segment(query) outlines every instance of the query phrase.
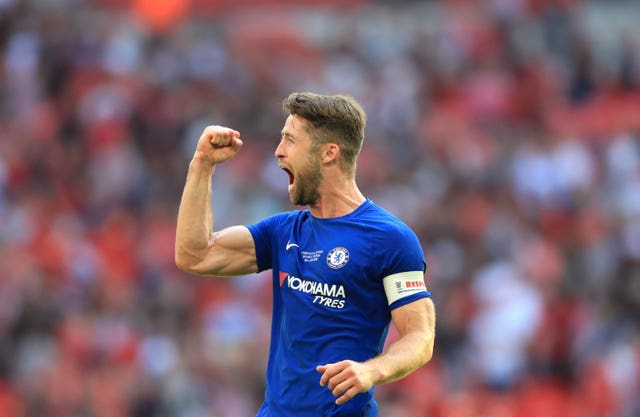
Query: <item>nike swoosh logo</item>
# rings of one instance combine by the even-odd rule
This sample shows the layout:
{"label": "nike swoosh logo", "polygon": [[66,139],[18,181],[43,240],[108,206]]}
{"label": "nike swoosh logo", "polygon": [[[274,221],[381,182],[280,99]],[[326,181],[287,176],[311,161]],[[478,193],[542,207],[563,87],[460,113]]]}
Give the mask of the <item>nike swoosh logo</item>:
{"label": "nike swoosh logo", "polygon": [[299,245],[294,243],[290,243],[290,241],[288,241],[286,245],[286,250],[288,250],[292,247],[298,247],[299,249]]}

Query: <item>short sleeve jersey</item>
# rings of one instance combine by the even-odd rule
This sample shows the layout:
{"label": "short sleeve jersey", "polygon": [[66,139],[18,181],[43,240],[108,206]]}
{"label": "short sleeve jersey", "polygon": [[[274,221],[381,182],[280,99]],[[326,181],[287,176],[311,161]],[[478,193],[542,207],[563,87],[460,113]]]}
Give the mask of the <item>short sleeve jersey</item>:
{"label": "short sleeve jersey", "polygon": [[273,313],[265,401],[258,413],[259,417],[361,416],[368,403],[373,401],[373,388],[368,392],[359,394],[343,405],[336,405],[330,390],[319,385],[320,376],[315,366],[344,360],[365,361],[381,353],[388,330],[393,309],[430,295],[424,284],[425,260],[420,243],[411,229],[391,214],[368,199],[354,211],[343,217],[323,219],[312,216],[309,210],[295,211],[274,215],[248,228],[254,239],[259,271],[273,269]]}

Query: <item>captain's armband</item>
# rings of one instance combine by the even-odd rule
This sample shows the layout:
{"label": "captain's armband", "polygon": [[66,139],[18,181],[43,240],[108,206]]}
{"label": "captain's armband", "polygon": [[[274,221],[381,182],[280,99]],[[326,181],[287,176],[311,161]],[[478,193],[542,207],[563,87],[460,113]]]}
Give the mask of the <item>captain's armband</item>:
{"label": "captain's armband", "polygon": [[422,271],[408,271],[390,275],[383,278],[383,283],[389,306],[390,305],[397,301],[409,296],[423,292],[429,294],[426,288]]}

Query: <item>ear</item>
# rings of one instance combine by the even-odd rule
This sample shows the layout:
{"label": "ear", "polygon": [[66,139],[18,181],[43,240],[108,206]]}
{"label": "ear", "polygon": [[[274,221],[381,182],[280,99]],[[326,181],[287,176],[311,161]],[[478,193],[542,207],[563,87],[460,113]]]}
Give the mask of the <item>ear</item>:
{"label": "ear", "polygon": [[321,152],[321,159],[323,163],[329,163],[333,162],[337,160],[340,154],[340,148],[337,144],[333,143],[328,143],[323,145]]}

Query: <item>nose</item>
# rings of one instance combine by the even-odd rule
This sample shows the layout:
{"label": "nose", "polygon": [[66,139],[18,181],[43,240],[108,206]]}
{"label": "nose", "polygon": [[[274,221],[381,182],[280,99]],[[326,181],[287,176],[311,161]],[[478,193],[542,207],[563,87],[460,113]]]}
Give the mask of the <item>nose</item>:
{"label": "nose", "polygon": [[281,139],[276,148],[274,154],[275,157],[279,159],[285,156],[284,151],[284,147],[283,145],[284,141],[282,140]]}

